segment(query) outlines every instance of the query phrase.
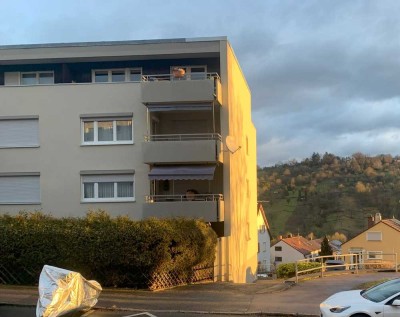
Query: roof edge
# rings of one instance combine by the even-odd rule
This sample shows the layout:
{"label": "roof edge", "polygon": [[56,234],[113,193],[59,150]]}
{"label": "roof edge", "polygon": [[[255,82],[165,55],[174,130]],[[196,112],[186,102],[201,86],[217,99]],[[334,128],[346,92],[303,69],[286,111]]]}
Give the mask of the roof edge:
{"label": "roof edge", "polygon": [[85,47],[102,46],[125,45],[134,45],[153,44],[176,43],[208,42],[213,41],[227,41],[227,36],[221,36],[217,37],[209,37],[187,38],[158,39],[140,40],[114,41],[105,41],[83,42],[75,42],[67,43],[69,42],[57,43],[29,44],[7,45],[0,45],[0,50],[15,49],[24,49],[47,48],[76,47]]}

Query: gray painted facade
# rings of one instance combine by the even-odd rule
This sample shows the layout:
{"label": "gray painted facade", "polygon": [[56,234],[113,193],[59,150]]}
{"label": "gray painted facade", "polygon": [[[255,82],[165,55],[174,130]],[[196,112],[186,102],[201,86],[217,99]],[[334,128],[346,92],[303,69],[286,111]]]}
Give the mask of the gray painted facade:
{"label": "gray painted facade", "polygon": [[[164,217],[184,216],[201,218],[212,224],[220,236],[216,266],[218,279],[242,282],[254,280],[256,268],[257,230],[254,212],[256,208],[256,159],[255,130],[251,120],[250,92],[227,40],[222,38],[211,38],[112,42],[0,46],[0,131],[8,131],[0,137],[0,212],[14,214],[21,210],[40,210],[58,217],[71,216],[83,216],[87,210],[103,209],[112,215],[127,215],[134,219],[142,219],[149,216]],[[168,177],[160,175],[148,178],[153,167],[173,168],[188,167],[189,174]],[[236,142],[239,150],[231,154],[224,141],[228,135]],[[201,174],[201,166],[212,166],[213,175]],[[186,74],[179,76],[172,70],[177,67],[184,69]],[[194,197],[189,199],[185,194],[188,189],[194,189]],[[30,203],[28,193],[37,183]],[[242,245],[238,254],[238,244]]]}

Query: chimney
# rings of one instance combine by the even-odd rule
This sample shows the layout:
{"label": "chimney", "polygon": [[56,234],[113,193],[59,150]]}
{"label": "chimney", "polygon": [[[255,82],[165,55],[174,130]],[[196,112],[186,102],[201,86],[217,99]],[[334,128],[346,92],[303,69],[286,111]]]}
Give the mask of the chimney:
{"label": "chimney", "polygon": [[278,239],[281,240],[283,239],[283,236],[281,235],[279,235]]}
{"label": "chimney", "polygon": [[379,223],[382,219],[382,217],[380,213],[376,213],[375,216],[375,224]]}
{"label": "chimney", "polygon": [[370,215],[367,217],[367,221],[368,229],[372,227],[375,223],[374,218],[372,215]]}

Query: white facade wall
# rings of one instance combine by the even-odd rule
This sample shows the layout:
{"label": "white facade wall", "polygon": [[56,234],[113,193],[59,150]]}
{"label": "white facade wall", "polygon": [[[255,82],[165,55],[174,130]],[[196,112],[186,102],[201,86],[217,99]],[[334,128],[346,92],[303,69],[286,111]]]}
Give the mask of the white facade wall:
{"label": "white facade wall", "polygon": [[[298,260],[303,259],[305,258],[303,254],[292,247],[283,241],[280,241],[274,245],[270,248],[271,256],[271,263],[278,267],[279,264],[295,262]],[[278,257],[282,257],[282,261],[276,261],[277,256]],[[278,248],[281,247],[283,251],[276,251],[277,246]]]}

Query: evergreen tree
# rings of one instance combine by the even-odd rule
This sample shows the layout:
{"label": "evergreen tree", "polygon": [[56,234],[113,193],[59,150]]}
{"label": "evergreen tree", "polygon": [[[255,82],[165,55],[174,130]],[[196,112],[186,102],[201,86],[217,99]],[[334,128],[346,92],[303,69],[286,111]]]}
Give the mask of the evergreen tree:
{"label": "evergreen tree", "polygon": [[321,244],[321,249],[320,256],[323,256],[332,255],[333,253],[331,246],[330,247],[329,242],[327,236],[325,236]]}

